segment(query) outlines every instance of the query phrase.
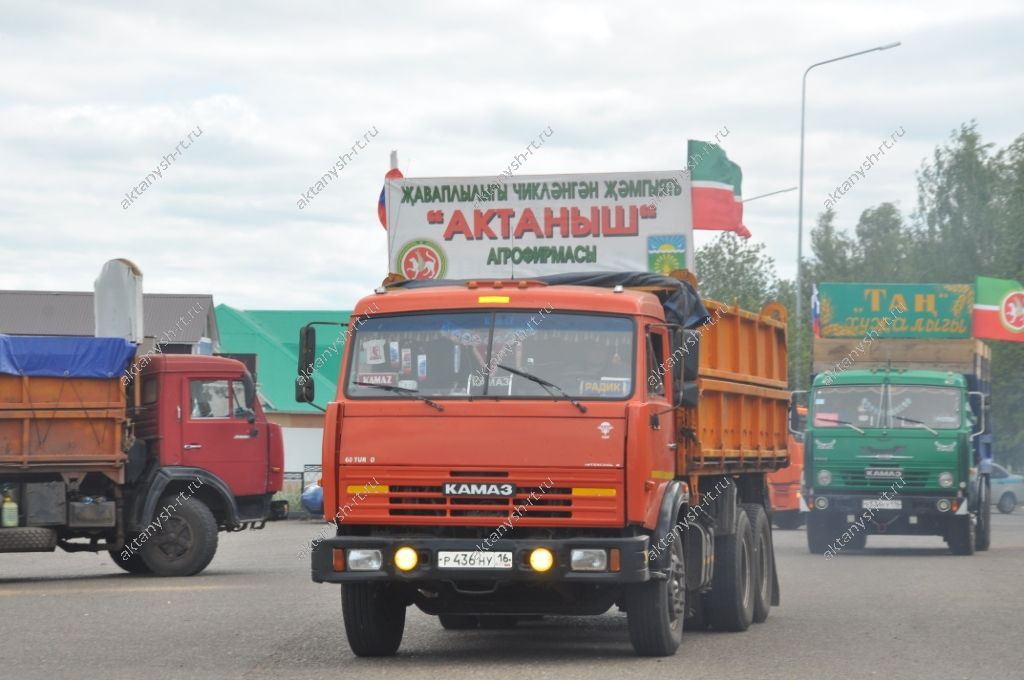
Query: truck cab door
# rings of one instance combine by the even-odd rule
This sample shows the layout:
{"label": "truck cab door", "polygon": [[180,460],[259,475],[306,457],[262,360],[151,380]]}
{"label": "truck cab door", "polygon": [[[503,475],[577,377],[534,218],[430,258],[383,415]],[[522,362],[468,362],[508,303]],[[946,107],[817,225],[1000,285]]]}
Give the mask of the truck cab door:
{"label": "truck cab door", "polygon": [[182,445],[181,460],[183,465],[203,469],[217,476],[229,486],[235,497],[265,494],[268,482],[268,433],[266,422],[250,423],[251,413],[245,406],[244,387],[241,376],[189,378],[183,380],[182,409]]}
{"label": "truck cab door", "polygon": [[646,342],[647,366],[643,387],[646,391],[646,401],[649,409],[650,437],[652,443],[651,458],[653,469],[662,473],[675,471],[677,443],[675,437],[675,415],[672,408],[673,396],[672,392],[673,370],[676,360],[672,355],[669,331],[664,327],[653,327],[648,330]]}

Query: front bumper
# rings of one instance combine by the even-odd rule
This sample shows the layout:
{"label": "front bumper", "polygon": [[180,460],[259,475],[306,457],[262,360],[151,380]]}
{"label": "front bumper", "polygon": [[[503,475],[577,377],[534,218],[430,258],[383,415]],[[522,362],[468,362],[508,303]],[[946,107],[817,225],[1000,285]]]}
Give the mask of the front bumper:
{"label": "front bumper", "polygon": [[[942,517],[947,516],[968,514],[968,503],[966,497],[958,497],[955,492],[947,494],[923,495],[894,494],[891,500],[900,502],[901,508],[875,508],[874,513],[879,513]],[[864,502],[879,501],[879,495],[876,491],[866,492],[854,492],[844,491],[833,493],[818,491],[807,501],[812,513],[820,512],[854,514],[858,515],[872,508],[865,507]],[[939,510],[938,503],[943,500],[950,505],[946,511]],[[821,508],[818,504],[820,497],[828,500],[828,508]],[[958,506],[956,512],[951,508]]]}
{"label": "front bumper", "polygon": [[[443,550],[478,551],[479,540],[467,539],[338,536],[324,540],[312,550],[312,581],[332,583],[378,581],[409,582],[474,581],[515,582],[551,582],[555,581],[598,584],[630,583],[645,582],[651,578],[648,562],[648,536],[617,538],[574,538],[555,540],[500,540],[491,545],[486,552],[512,551],[513,562],[512,569],[443,568],[437,567],[436,552]],[[570,552],[575,548],[619,549],[620,553],[620,567],[618,571],[574,571],[570,569]],[[374,571],[335,571],[331,562],[334,549],[348,550],[353,548],[382,550],[382,569]],[[420,555],[419,565],[410,572],[399,571],[394,565],[392,559],[395,550],[405,545],[414,548]],[[538,547],[548,548],[555,556],[555,564],[548,572],[536,572],[528,566],[528,553]]]}

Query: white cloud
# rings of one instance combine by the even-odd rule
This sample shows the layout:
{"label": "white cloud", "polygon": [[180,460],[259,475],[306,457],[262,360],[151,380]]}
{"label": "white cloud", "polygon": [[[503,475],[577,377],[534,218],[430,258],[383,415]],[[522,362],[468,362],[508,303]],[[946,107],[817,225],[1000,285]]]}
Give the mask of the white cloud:
{"label": "white cloud", "polygon": [[[149,292],[211,292],[219,302],[250,308],[346,308],[386,275],[385,235],[376,218],[376,202],[390,149],[397,148],[407,175],[492,175],[549,124],[555,132],[527,169],[532,173],[662,169],[682,166],[687,138],[710,138],[724,125],[731,130],[724,148],[743,167],[747,197],[797,184],[800,77],[808,63],[899,39],[903,47],[820,68],[809,79],[805,222],[807,234],[827,194],[898,126],[907,134],[839,204],[839,223],[849,229],[863,209],[891,199],[909,213],[916,203],[915,169],[961,123],[976,117],[986,139],[1003,145],[1024,131],[1019,3],[992,1],[969,3],[872,2],[853,4],[738,2],[694,7],[672,3],[389,3],[385,6],[259,2],[230,7],[196,2],[126,9],[118,5],[83,6],[52,2],[2,6],[0,25],[0,288],[89,289],[104,260],[126,255],[143,267]],[[790,276],[795,256],[796,192],[748,203],[745,222]],[[305,210],[295,208],[300,193],[374,125],[380,133]],[[122,210],[120,199],[197,125],[204,133],[129,210]]]}

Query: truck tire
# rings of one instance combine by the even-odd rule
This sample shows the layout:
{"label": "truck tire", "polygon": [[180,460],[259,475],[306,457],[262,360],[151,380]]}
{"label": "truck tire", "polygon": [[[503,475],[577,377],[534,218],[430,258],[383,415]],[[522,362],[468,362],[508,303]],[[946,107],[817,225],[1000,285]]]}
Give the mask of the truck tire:
{"label": "truck tire", "polygon": [[771,605],[773,575],[773,549],[771,529],[766,512],[760,504],[743,504],[742,508],[746,513],[752,527],[754,551],[753,555],[754,577],[754,602],[753,623],[763,623],[768,617]]}
{"label": "truck tire", "polygon": [[772,519],[773,523],[780,529],[785,530],[796,530],[803,526],[805,519],[805,514],[798,511],[773,512]]}
{"label": "truck tire", "polygon": [[807,518],[807,539],[809,551],[814,554],[824,555],[830,548],[831,544],[836,538],[833,529],[833,524],[830,520],[830,516],[822,512],[810,512]]}
{"label": "truck tire", "polygon": [[991,491],[989,479],[985,476],[983,477],[979,486],[979,505],[977,515],[977,523],[975,545],[976,551],[986,551],[990,548],[991,540]]}
{"label": "truck tire", "polygon": [[342,610],[346,636],[353,653],[361,657],[378,657],[394,655],[400,646],[404,633],[406,614],[406,604],[388,583],[357,582],[343,584],[341,590]]}
{"label": "truck tire", "polygon": [[140,552],[143,562],[155,575],[175,577],[195,575],[207,567],[215,555],[218,543],[218,530],[217,523],[210,509],[201,501],[193,497],[180,502],[173,496],[164,496],[159,502],[160,508],[170,505],[176,508],[175,512],[162,521],[160,528],[147,539]]}
{"label": "truck tire", "polygon": [[682,641],[683,623],[686,613],[686,596],[685,563],[681,536],[674,526],[675,539],[670,546],[670,565],[667,578],[653,579],[644,583],[630,584],[626,589],[627,616],[630,638],[636,654],[640,656],[664,657],[674,655]]}
{"label": "truck tire", "polygon": [[952,517],[948,529],[947,543],[951,551],[954,555],[973,555],[975,551],[976,534],[975,529],[974,518],[969,515],[965,516],[958,516]]}
{"label": "truck tire", "polygon": [[152,572],[142,559],[141,553],[132,553],[127,559],[123,559],[121,555],[122,550],[111,549],[108,552],[113,562],[119,567],[125,571],[132,574],[150,574]]}
{"label": "truck tire", "polygon": [[1000,498],[998,504],[998,509],[1000,513],[1007,514],[1013,513],[1017,506],[1018,500],[1012,492],[1005,492]]}
{"label": "truck tire", "polygon": [[463,630],[474,629],[478,627],[478,618],[472,615],[454,614],[442,614],[438,617],[443,628],[447,630]]}
{"label": "truck tire", "polygon": [[732,534],[715,537],[715,563],[708,603],[708,614],[711,625],[715,630],[738,632],[746,630],[753,621],[755,593],[754,535],[747,512],[736,512],[735,530]]}

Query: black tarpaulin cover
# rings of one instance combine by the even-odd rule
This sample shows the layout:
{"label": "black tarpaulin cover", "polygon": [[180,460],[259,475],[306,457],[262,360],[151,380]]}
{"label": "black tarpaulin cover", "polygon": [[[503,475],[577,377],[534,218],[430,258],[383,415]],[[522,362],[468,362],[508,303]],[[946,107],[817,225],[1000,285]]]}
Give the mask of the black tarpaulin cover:
{"label": "black tarpaulin cover", "polygon": [[[589,273],[569,273],[531,277],[528,279],[543,282],[549,285],[571,285],[610,288],[620,285],[626,288],[639,287],[651,287],[663,289],[654,293],[659,297],[665,312],[667,322],[677,324],[685,328],[695,328],[705,323],[710,317],[698,293],[689,283],[655,273],[637,272],[593,272]],[[465,285],[469,280],[403,280],[392,283],[390,287],[416,288]],[[482,277],[473,280],[479,281],[488,280]]]}

